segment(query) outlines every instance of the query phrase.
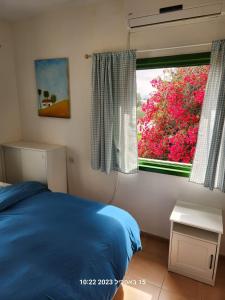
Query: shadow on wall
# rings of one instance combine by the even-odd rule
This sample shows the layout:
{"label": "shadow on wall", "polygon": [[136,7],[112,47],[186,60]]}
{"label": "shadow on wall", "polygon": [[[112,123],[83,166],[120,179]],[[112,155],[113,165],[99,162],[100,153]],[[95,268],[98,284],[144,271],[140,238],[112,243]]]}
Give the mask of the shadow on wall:
{"label": "shadow on wall", "polygon": [[82,196],[80,194],[82,190],[82,179],[80,173],[81,175],[81,168],[80,164],[79,157],[75,152],[73,148],[67,147],[67,177],[68,187],[68,191],[70,194]]}

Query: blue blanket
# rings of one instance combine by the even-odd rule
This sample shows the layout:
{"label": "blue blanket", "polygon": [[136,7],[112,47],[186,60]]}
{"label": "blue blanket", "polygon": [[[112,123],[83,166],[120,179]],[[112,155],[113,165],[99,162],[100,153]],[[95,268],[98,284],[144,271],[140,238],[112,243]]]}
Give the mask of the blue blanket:
{"label": "blue blanket", "polygon": [[108,206],[65,194],[50,192],[43,184],[32,182],[27,182],[0,189],[0,300],[112,300],[120,281],[123,278],[129,262],[133,254],[141,248],[139,228],[135,220],[127,212],[113,206]]}

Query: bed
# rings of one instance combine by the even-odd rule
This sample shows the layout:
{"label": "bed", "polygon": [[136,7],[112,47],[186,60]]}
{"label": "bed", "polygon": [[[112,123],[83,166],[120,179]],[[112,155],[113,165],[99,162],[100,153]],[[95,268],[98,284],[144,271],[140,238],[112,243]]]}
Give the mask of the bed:
{"label": "bed", "polygon": [[136,222],[130,214],[121,209],[61,193],[54,193],[48,190],[45,185],[35,182],[28,182],[4,187],[0,187],[0,299],[11,300],[111,300],[115,294],[125,273],[133,254],[141,249],[140,234],[139,228]]}

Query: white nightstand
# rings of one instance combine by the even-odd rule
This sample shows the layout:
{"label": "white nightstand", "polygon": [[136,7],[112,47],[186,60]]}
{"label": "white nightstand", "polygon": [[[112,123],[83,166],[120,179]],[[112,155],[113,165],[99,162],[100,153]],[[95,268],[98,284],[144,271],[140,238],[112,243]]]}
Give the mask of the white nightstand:
{"label": "white nightstand", "polygon": [[223,232],[222,210],[186,202],[178,201],[170,217],[171,225],[169,259],[168,266],[169,270],[192,278],[211,285],[215,285],[216,272],[217,268],[221,236]]}

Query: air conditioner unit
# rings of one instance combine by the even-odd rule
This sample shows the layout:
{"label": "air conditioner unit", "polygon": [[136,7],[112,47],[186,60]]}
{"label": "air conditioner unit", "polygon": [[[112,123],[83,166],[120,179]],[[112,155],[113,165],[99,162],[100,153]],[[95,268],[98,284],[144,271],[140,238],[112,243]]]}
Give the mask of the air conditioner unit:
{"label": "air conditioner unit", "polygon": [[201,18],[209,16],[218,16],[224,13],[224,0],[173,0],[156,1],[146,0],[125,0],[129,27],[132,28],[172,22],[183,20]]}

